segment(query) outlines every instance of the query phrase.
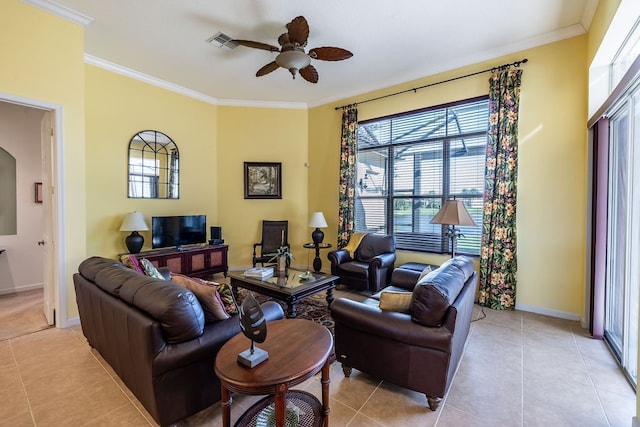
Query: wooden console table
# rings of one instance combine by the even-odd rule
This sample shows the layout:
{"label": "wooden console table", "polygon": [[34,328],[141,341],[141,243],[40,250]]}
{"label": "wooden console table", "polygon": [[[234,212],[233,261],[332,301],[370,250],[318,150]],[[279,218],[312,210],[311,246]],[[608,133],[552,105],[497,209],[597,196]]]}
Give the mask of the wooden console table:
{"label": "wooden console table", "polygon": [[[322,407],[317,409],[322,419],[313,421],[313,425],[329,426],[329,374],[330,368],[329,357],[333,343],[333,339],[328,329],[310,320],[298,319],[286,319],[267,323],[267,340],[257,346],[269,353],[269,358],[252,369],[237,362],[238,354],[250,347],[250,340],[240,333],[223,345],[216,358],[215,372],[221,382],[222,423],[224,427],[229,427],[231,419],[231,392],[255,395],[274,395],[275,417],[275,427],[285,427],[285,410],[289,388],[309,379],[318,372],[322,370]],[[317,406],[321,405],[316,398]]]}
{"label": "wooden console table", "polygon": [[137,257],[147,259],[157,267],[168,267],[174,273],[178,273],[194,277],[205,277],[218,272],[223,272],[226,278],[228,270],[228,245],[206,245],[186,248],[181,250],[171,249],[166,249],[147,251],[136,254]]}

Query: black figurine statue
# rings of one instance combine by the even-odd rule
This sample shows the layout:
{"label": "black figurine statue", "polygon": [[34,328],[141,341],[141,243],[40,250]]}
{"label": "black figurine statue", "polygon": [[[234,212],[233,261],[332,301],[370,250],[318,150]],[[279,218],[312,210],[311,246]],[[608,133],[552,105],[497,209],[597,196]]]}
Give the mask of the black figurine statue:
{"label": "black figurine statue", "polygon": [[238,355],[238,362],[251,368],[268,359],[268,352],[259,348],[254,345],[255,342],[262,343],[265,341],[267,334],[267,323],[260,306],[252,295],[247,295],[241,305],[239,312],[240,323],[241,329],[244,335],[251,340],[251,347]]}

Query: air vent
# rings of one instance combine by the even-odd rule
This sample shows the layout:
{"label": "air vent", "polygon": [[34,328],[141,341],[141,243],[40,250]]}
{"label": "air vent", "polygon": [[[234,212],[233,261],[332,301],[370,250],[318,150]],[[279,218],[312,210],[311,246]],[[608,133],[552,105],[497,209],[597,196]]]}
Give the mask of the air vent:
{"label": "air vent", "polygon": [[233,38],[221,32],[220,31],[205,41],[212,44],[217,45],[217,47],[225,47],[233,49],[239,45],[233,42]]}

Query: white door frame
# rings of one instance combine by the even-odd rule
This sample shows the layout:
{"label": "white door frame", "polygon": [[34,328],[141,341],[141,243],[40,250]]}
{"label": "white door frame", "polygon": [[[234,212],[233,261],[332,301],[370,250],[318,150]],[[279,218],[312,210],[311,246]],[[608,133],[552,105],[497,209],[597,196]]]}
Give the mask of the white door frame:
{"label": "white door frame", "polygon": [[54,245],[47,245],[47,250],[54,250],[52,258],[54,264],[50,266],[54,279],[52,292],[54,296],[55,318],[56,327],[63,328],[68,326],[66,263],[65,249],[66,247],[65,232],[64,176],[62,172],[64,168],[63,149],[63,109],[61,105],[0,92],[0,101],[53,112],[54,146],[54,159],[55,169],[50,177],[51,186],[55,189],[53,196],[52,211],[44,213],[58,219],[54,227],[53,234]]}

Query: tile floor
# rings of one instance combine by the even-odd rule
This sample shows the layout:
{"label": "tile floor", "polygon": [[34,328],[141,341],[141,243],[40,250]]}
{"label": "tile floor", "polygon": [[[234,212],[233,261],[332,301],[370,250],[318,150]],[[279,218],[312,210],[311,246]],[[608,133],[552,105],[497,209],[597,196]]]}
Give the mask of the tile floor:
{"label": "tile floor", "polygon": [[[630,427],[635,411],[635,394],[602,341],[590,339],[578,323],[522,312],[501,312],[484,309],[487,317],[472,324],[465,354],[449,391],[437,412],[430,412],[423,395],[383,382],[355,370],[350,378],[344,378],[339,364],[332,365],[330,390],[331,425],[355,427],[366,426],[612,426]],[[79,326],[65,329],[49,329],[0,342],[0,425],[23,426],[147,426],[156,424],[99,355],[88,347]],[[181,422],[178,426],[217,426],[221,424],[220,405],[216,404]],[[260,397],[236,395],[232,411],[233,420]],[[316,376],[300,387],[319,396],[320,382]],[[338,296],[358,298],[355,294],[338,291]]]}

